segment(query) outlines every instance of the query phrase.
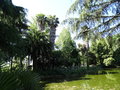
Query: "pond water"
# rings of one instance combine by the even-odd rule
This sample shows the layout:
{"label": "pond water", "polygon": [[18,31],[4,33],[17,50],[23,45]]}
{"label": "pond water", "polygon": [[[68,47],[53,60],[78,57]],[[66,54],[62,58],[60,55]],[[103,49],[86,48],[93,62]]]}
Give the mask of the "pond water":
{"label": "pond water", "polygon": [[57,83],[50,83],[46,84],[45,89],[46,90],[120,90],[120,69],[113,69],[109,70],[103,70],[99,71],[99,74],[97,75],[85,75],[85,77],[81,77],[76,80],[72,79],[74,80],[69,81],[65,81]]}

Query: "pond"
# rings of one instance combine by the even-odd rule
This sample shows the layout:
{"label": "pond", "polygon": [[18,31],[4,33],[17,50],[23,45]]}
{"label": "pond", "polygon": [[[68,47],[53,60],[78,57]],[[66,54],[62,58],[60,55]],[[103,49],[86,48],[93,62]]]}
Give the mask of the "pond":
{"label": "pond", "polygon": [[82,77],[68,81],[64,80],[63,82],[54,83],[50,83],[46,84],[45,88],[43,89],[46,90],[120,90],[120,69],[112,69],[108,70],[102,70],[98,72],[100,73],[96,75],[92,75],[88,74],[90,75],[84,75],[86,76]]}

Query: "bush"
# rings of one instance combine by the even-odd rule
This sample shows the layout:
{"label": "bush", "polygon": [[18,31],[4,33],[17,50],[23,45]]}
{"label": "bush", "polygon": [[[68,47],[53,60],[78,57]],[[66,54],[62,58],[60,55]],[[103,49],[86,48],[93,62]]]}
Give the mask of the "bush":
{"label": "bush", "polygon": [[104,62],[105,66],[110,66],[114,64],[112,63],[116,60],[115,59],[111,57],[107,57],[109,58],[104,59],[103,64]]}

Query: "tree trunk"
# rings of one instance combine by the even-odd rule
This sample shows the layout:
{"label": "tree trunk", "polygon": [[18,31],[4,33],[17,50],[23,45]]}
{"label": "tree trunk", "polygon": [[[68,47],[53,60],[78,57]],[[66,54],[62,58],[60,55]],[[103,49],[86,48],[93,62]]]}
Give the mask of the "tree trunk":
{"label": "tree trunk", "polygon": [[12,72],[13,67],[12,69],[13,60],[12,62],[12,57],[10,57],[10,71]]}
{"label": "tree trunk", "polygon": [[22,59],[20,57],[20,67],[22,70],[23,66]]}
{"label": "tree trunk", "polygon": [[89,69],[89,42],[88,39],[86,43],[87,45],[87,54],[86,52],[87,56],[87,69]]}
{"label": "tree trunk", "polygon": [[30,66],[30,59],[31,59],[29,55],[28,56],[28,66]]}
{"label": "tree trunk", "polygon": [[0,74],[1,72],[1,64],[0,66]]}
{"label": "tree trunk", "polygon": [[35,54],[34,53],[32,57],[33,61],[33,71],[37,71],[37,59]]}
{"label": "tree trunk", "polygon": [[55,38],[57,37],[55,35],[56,31],[56,27],[51,27],[50,30],[50,41],[52,44],[52,50],[54,50]]}
{"label": "tree trunk", "polygon": [[38,27],[40,31],[44,31],[45,29],[45,25],[43,24],[38,23]]}

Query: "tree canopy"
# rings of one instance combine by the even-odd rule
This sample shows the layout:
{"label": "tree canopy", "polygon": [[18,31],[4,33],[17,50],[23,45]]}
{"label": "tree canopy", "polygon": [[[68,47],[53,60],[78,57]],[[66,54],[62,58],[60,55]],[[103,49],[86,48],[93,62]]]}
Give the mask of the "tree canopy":
{"label": "tree canopy", "polygon": [[94,33],[98,32],[101,33],[102,36],[106,36],[112,34],[119,33],[120,29],[119,31],[120,22],[119,24],[120,12],[120,4],[119,0],[76,0],[71,6],[69,10],[68,11],[69,15],[70,13],[74,13],[78,15],[80,17],[78,18],[73,19],[71,17],[68,21],[74,26],[78,29],[79,29],[84,25],[86,24],[91,30]]}

